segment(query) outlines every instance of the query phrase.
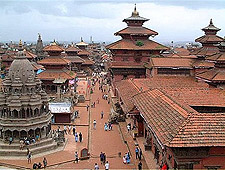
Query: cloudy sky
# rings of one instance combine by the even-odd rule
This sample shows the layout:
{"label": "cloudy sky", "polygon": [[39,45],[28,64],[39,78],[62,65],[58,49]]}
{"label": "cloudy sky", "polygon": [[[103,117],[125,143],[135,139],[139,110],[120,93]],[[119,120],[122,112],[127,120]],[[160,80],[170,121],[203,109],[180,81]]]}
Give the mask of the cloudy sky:
{"label": "cloudy sky", "polygon": [[123,19],[129,17],[134,8],[134,4],[137,3],[137,9],[141,16],[151,19],[143,25],[160,33],[154,39],[159,42],[184,41],[192,41],[203,34],[201,29],[209,24],[210,17],[213,19],[214,25],[222,29],[218,34],[223,37],[225,34],[225,0],[0,0],[0,41],[17,41],[21,39],[24,41],[36,41],[38,32],[39,34],[40,32],[44,41],[51,41],[55,39],[59,41],[79,41],[81,36],[86,42],[90,42],[90,36],[92,36],[94,41],[101,41],[111,42],[120,38],[113,35],[116,32],[126,27],[126,24],[122,22]]}

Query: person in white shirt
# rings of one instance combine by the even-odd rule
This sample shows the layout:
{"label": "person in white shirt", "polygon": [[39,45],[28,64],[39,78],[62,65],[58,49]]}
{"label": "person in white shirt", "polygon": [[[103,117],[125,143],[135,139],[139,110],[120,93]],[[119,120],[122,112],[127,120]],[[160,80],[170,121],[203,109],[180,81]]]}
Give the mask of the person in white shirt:
{"label": "person in white shirt", "polygon": [[97,163],[95,163],[94,170],[99,170],[99,167]]}
{"label": "person in white shirt", "polygon": [[105,170],[109,170],[109,163],[110,162],[106,161],[105,168]]}

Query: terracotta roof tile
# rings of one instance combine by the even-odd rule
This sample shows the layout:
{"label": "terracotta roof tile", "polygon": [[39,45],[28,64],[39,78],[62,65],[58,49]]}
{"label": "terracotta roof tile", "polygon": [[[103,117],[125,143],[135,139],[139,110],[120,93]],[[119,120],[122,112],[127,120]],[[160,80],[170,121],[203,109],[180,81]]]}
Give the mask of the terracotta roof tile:
{"label": "terracotta roof tile", "polygon": [[197,114],[193,114],[186,122],[185,126],[181,129],[180,130],[176,137],[171,141],[169,146],[172,147],[203,147],[208,146],[206,147],[215,146],[225,146],[225,130],[224,126],[225,122],[225,113],[199,113]]}
{"label": "terracotta roof tile", "polygon": [[193,55],[202,56],[209,56],[215,54],[219,52],[219,49],[216,47],[202,47],[195,49],[192,53]]}
{"label": "terracotta roof tile", "polygon": [[38,64],[35,62],[33,62],[31,63],[34,69],[34,71],[36,71],[40,69],[44,69],[44,66]]}
{"label": "terracotta roof tile", "polygon": [[106,48],[111,49],[120,49],[137,50],[166,50],[169,48],[167,47],[162,45],[158,43],[151,40],[140,40],[142,41],[144,45],[140,46],[137,46],[135,41],[130,40],[126,39],[123,39],[106,46]]}
{"label": "terracotta roof tile", "polygon": [[175,101],[173,97],[169,97],[157,89],[149,90],[142,93],[138,94],[133,97],[134,103],[140,112],[141,116],[145,119],[146,123],[150,126],[152,130],[157,136],[157,137],[161,142],[163,144],[170,147],[190,147],[221,146],[225,146],[225,130],[224,126],[225,120],[225,113],[197,113],[196,111],[190,112],[183,108],[181,104]]}
{"label": "terracotta roof tile", "polygon": [[215,64],[213,62],[209,62],[204,60],[195,60],[197,61],[193,61],[195,62],[191,65],[195,68],[208,68],[206,69],[210,68],[213,68]]}
{"label": "terracotta roof tile", "polygon": [[88,59],[84,59],[84,63],[83,61],[82,65],[93,65],[94,63],[92,60]]}
{"label": "terracotta roof tile", "polygon": [[144,27],[140,27],[130,26],[128,27],[127,27],[115,33],[115,35],[129,34],[130,36],[130,34],[133,35],[141,34],[150,35],[158,35],[158,33],[150,29]]}
{"label": "terracotta roof tile", "polygon": [[85,60],[78,56],[67,56],[64,58],[68,60],[72,63],[83,63]]}
{"label": "terracotta roof tile", "polygon": [[190,51],[188,49],[184,48],[174,48],[174,52],[179,55],[182,56],[186,56],[190,55]]}
{"label": "terracotta roof tile", "polygon": [[116,88],[125,106],[123,107],[124,111],[128,113],[129,112],[134,108],[134,105],[132,99],[133,96],[141,92],[140,89],[139,89],[133,84],[131,80],[124,80],[116,82]]}
{"label": "terracotta roof tile", "polygon": [[78,56],[87,55],[88,57],[91,53],[84,49],[83,49],[78,52]]}
{"label": "terracotta roof tile", "polygon": [[202,36],[196,39],[195,41],[198,42],[202,43],[211,42],[220,42],[224,41],[223,38],[220,37],[216,35],[206,35]]}
{"label": "terracotta roof tile", "polygon": [[155,90],[150,90],[139,94],[134,96],[133,98],[135,106],[137,107],[140,112],[142,116],[146,121],[146,122],[151,128],[161,142],[162,144],[167,145],[170,143],[177,134],[178,133],[180,128],[190,113],[188,112],[183,108],[176,102],[157,89],[153,89]]}
{"label": "terracotta roof tile", "polygon": [[77,52],[81,51],[79,48],[72,46],[69,47],[65,49],[67,50],[64,51],[69,52]]}
{"label": "terracotta roof tile", "polygon": [[65,50],[61,47],[55,44],[50,44],[52,45],[49,45],[43,48],[45,49],[42,50],[47,51],[56,51],[61,52]]}
{"label": "terracotta roof tile", "polygon": [[218,81],[223,81],[224,83],[225,79],[225,69],[223,68],[212,68],[214,69],[203,71],[205,72],[198,73],[196,76],[197,78],[202,79],[209,81],[215,81],[213,82],[217,81],[220,82]]}
{"label": "terracotta roof tile", "polygon": [[225,52],[221,52],[207,57],[206,56],[206,60],[215,61],[224,62],[225,60]]}
{"label": "terracotta roof tile", "polygon": [[49,70],[46,70],[37,75],[38,78],[42,80],[51,80],[60,79],[58,78],[66,79],[70,80],[75,78],[75,73],[71,71],[65,69],[61,70],[53,70],[47,69]]}
{"label": "terracotta roof tile", "polygon": [[49,57],[44,59],[43,59],[39,61],[38,60],[38,64],[45,65],[66,65],[70,64],[70,61],[64,58],[59,58]]}
{"label": "terracotta roof tile", "polygon": [[25,51],[24,53],[27,58],[30,59],[34,59],[38,56],[29,51]]}
{"label": "terracotta roof tile", "polygon": [[192,65],[193,61],[192,59],[180,58],[164,58],[166,57],[154,58],[152,57],[150,61],[150,65],[153,67],[170,67],[171,69],[171,67],[175,68],[173,67],[182,68],[187,68],[192,69]]}

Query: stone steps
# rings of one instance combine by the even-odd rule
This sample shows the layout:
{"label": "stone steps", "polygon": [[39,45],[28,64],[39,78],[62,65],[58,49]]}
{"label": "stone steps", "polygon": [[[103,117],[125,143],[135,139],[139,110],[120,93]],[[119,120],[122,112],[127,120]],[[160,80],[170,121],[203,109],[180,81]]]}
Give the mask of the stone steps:
{"label": "stone steps", "polygon": [[[31,149],[37,147],[39,147],[50,144],[53,142],[53,138],[45,138],[47,139],[42,139],[42,140],[35,143],[33,143],[29,145],[25,145],[24,147],[25,149],[27,148]],[[5,149],[9,149],[13,150],[14,149],[16,150],[20,148],[20,144],[18,143],[12,143],[11,145],[4,143],[0,143],[0,150]]]}
{"label": "stone steps", "polygon": [[[34,155],[48,151],[53,150],[57,148],[57,144],[56,142],[52,140],[52,142],[45,145],[33,147],[34,148],[29,148],[32,154],[33,155]],[[19,147],[16,149],[1,149],[0,152],[0,156],[25,156],[25,158],[27,154],[27,150],[26,149],[20,150]]]}

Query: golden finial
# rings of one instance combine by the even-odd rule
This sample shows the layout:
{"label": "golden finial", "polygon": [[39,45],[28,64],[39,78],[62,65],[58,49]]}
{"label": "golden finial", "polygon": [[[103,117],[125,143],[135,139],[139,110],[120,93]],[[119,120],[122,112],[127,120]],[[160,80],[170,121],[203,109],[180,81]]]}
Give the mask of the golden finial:
{"label": "golden finial", "polygon": [[19,45],[20,46],[24,45],[22,44],[22,40],[20,38]]}
{"label": "golden finial", "polygon": [[139,12],[137,12],[136,7],[136,2],[135,4],[134,11],[132,13],[132,17],[136,17],[139,16]]}

